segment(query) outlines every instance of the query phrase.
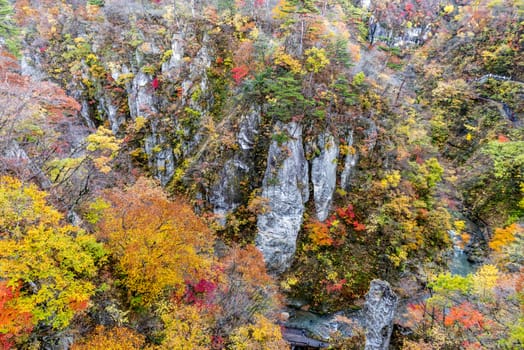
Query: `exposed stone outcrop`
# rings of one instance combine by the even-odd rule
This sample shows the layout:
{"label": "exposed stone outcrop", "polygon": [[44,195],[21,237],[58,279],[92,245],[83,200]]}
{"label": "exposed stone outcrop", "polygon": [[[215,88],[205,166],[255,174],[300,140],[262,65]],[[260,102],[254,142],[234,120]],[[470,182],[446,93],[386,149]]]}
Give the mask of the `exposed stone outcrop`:
{"label": "exposed stone outcrop", "polygon": [[175,169],[175,161],[172,148],[170,146],[168,140],[161,130],[160,121],[155,116],[158,111],[155,105],[155,98],[152,86],[151,87],[152,77],[148,74],[140,72],[135,76],[131,85],[131,90],[128,95],[128,99],[131,117],[133,120],[140,116],[149,120],[150,131],[144,138],[144,151],[147,155],[148,162],[148,166],[152,171],[155,177],[159,179],[162,185],[166,185],[173,176]]}
{"label": "exposed stone outcrop", "polygon": [[[256,243],[263,253],[270,271],[278,273],[289,267],[296,248],[296,239],[302,223],[306,203],[309,199],[309,165],[317,218],[322,221],[328,217],[339,175],[341,187],[346,188],[357,160],[356,153],[345,154],[343,171],[337,174],[337,162],[340,150],[337,135],[317,129],[319,154],[309,164],[304,155],[301,124],[295,123],[278,123],[274,125],[276,133],[286,134],[289,139],[283,138],[270,144],[266,171],[255,169],[255,158],[261,156],[260,148],[256,151],[261,110],[253,107],[241,117],[237,137],[237,149],[225,150],[208,140],[212,138],[205,124],[224,128],[236,126],[238,114],[230,102],[219,101],[216,92],[217,87],[213,72],[222,70],[218,60],[222,45],[218,45],[216,35],[210,34],[212,29],[177,23],[175,32],[170,28],[164,35],[136,28],[137,45],[126,46],[126,51],[115,51],[110,61],[104,53],[106,42],[97,39],[92,45],[92,49],[110,76],[111,85],[103,79],[93,79],[85,68],[83,78],[93,80],[93,87],[89,89],[76,80],[72,90],[82,105],[81,114],[86,124],[92,129],[103,123],[109,126],[115,135],[122,136],[126,127],[131,127],[138,117],[143,117],[145,121],[130,145],[138,150],[132,153],[141,164],[147,164],[149,172],[166,187],[177,173],[177,179],[192,181],[190,174],[197,173],[200,163],[204,169],[219,170],[204,178],[196,190],[204,201],[209,201],[215,214],[224,218],[241,204],[246,204],[246,197],[241,184],[249,183],[252,189],[259,186],[263,175],[261,196],[267,198],[271,210],[258,216],[258,233]],[[31,68],[31,62],[38,63],[36,59],[28,60],[25,70],[28,74],[35,75]],[[353,134],[344,132],[340,136],[346,135],[348,145],[352,146]],[[370,123],[363,123],[369,125],[371,143],[375,139],[371,136],[376,128]],[[216,106],[226,106],[218,114]],[[89,37],[89,30],[84,34]]]}
{"label": "exposed stone outcrop", "polygon": [[[165,103],[164,99],[156,95],[153,85],[154,76],[143,72],[139,71],[127,88],[128,100],[130,115],[133,120],[140,115],[149,121],[149,131],[144,137],[143,149],[147,156],[148,166],[151,171],[164,186],[172,179],[176,169],[184,158],[185,160],[193,154],[203,137],[202,130],[192,130],[190,126],[183,126],[176,119],[176,115],[169,115],[167,119],[158,118],[165,112],[163,107]],[[165,76],[164,79],[176,80],[186,78],[179,84],[182,88],[181,103],[181,111],[185,106],[200,115],[199,119],[204,119],[208,112],[210,96],[207,71],[211,64],[211,53],[207,45],[209,41],[207,34],[203,36],[201,46],[194,59],[190,62],[187,70],[183,67],[188,63],[183,60],[185,40],[194,33],[189,32],[185,33],[175,33],[172,38],[170,59],[162,64],[162,71]],[[136,62],[140,66],[141,56],[147,54],[159,56],[160,52],[154,42],[148,42],[137,50]],[[195,96],[199,96],[206,101],[205,108]],[[168,135],[165,131],[167,126],[172,130]],[[176,151],[174,149],[174,144],[179,144]],[[107,113],[110,120],[112,115]],[[120,120],[115,121],[119,126]],[[122,73],[129,73],[124,69]],[[231,168],[231,164],[225,166]]]}
{"label": "exposed stone outcrop", "polygon": [[[423,44],[429,37],[428,33],[430,32],[432,27],[431,24],[400,28],[397,26],[392,26],[386,22],[381,22],[381,18],[378,18],[373,15],[371,15],[368,22],[369,28],[368,40],[372,43],[378,40],[386,43],[391,46],[403,47]],[[376,6],[377,1],[371,0],[361,0],[360,3],[362,9],[373,12],[372,8]]]}
{"label": "exposed stone outcrop", "polygon": [[297,347],[318,348],[326,348],[330,345],[328,343],[321,341],[308,337],[303,329],[287,328],[285,326],[282,330],[282,335],[284,340],[293,348]]}
{"label": "exposed stone outcrop", "polygon": [[138,72],[135,76],[132,83],[131,91],[129,91],[128,98],[130,113],[133,120],[138,116],[148,116],[152,114],[157,112],[154,101],[154,97],[152,91],[151,83],[152,79],[150,75],[143,72]]}
{"label": "exposed stone outcrop", "polygon": [[368,10],[371,5],[371,0],[361,0],[360,3],[362,8],[366,10]]}
{"label": "exposed stone outcrop", "polygon": [[365,144],[368,151],[369,152],[373,151],[376,145],[377,141],[378,132],[378,128],[376,123],[373,119],[364,117],[360,117],[359,120],[361,122],[367,127],[364,132],[365,140],[366,140]]}
{"label": "exposed stone outcrop", "polygon": [[58,333],[43,337],[40,345],[40,349],[47,350],[67,350],[71,348],[74,342],[74,336],[68,332],[63,332]]}
{"label": "exposed stone outcrop", "polygon": [[38,165],[36,165],[23,148],[14,140],[8,140],[10,141],[0,143],[0,160],[16,167],[20,168],[20,172],[24,173],[29,178],[33,178],[37,181],[38,185],[44,189],[47,189],[51,187],[51,182],[47,176]]}
{"label": "exposed stone outcrop", "polygon": [[373,280],[370,285],[370,288],[367,294],[364,309],[366,339],[365,350],[385,350],[389,349],[389,343],[393,328],[393,321],[398,303],[398,297],[393,291],[388,282],[380,280]]}
{"label": "exposed stone outcrop", "polygon": [[162,72],[168,77],[172,79],[178,77],[183,63],[184,47],[184,33],[175,33],[172,38],[171,43],[171,49],[172,53],[170,59],[162,64]]}
{"label": "exposed stone outcrop", "polygon": [[250,112],[241,118],[239,132],[238,131],[237,141],[240,146],[241,150],[246,151],[252,150],[255,144],[257,136],[259,132],[260,116],[260,109],[257,107],[253,107]]}
{"label": "exposed stone outcrop", "polygon": [[346,143],[348,147],[348,150],[345,156],[344,163],[344,167],[342,172],[340,176],[340,187],[345,190],[348,190],[349,186],[349,182],[354,169],[357,163],[358,159],[358,154],[353,147],[354,142],[353,131],[350,131],[346,139]]}
{"label": "exposed stone outcrop", "polygon": [[166,137],[162,132],[158,131],[158,120],[151,120],[150,125],[151,130],[150,134],[145,136],[144,141],[144,148],[145,152],[148,156],[148,165],[149,167],[164,186],[171,180],[175,170],[175,162],[172,148],[167,145]]}
{"label": "exposed stone outcrop", "polygon": [[210,67],[212,61],[212,57],[209,47],[208,49],[209,41],[209,35],[204,32],[202,40],[202,46],[196,56],[192,61],[190,65],[190,80],[194,82],[199,80],[202,81],[207,82],[206,69]]}
{"label": "exposed stone outcrop", "polygon": [[312,160],[311,176],[311,180],[313,184],[315,207],[318,220],[323,221],[328,217],[329,211],[332,201],[333,195],[336,185],[337,158],[339,152],[339,148],[335,141],[334,137],[327,133],[319,136],[319,146],[321,150],[320,155]]}
{"label": "exposed stone outcrop", "polygon": [[21,74],[29,77],[34,81],[41,81],[45,80],[49,77],[43,70],[39,68],[42,64],[38,56],[36,55],[31,55],[30,52],[24,52],[24,54],[21,58],[20,62]]}
{"label": "exposed stone outcrop", "polygon": [[345,310],[339,311],[335,313],[321,314],[314,313],[310,311],[298,310],[290,309],[290,317],[285,323],[286,327],[304,330],[308,336],[330,342],[334,334],[344,338],[348,338],[355,335],[355,329],[362,327],[363,319],[362,310],[355,311]]}
{"label": "exposed stone outcrop", "polygon": [[226,216],[229,214],[241,204],[241,199],[242,199],[240,190],[241,182],[245,175],[249,173],[250,166],[243,161],[239,155],[235,155],[233,159],[227,159],[219,173],[218,179],[211,189],[209,201],[213,207],[213,211],[221,225],[226,225]]}
{"label": "exposed stone outcrop", "polygon": [[81,106],[80,115],[82,118],[85,125],[92,129],[93,129],[97,128],[95,124],[91,118],[90,113],[90,108],[89,104],[87,100],[81,98],[81,92],[77,91],[72,94],[74,98],[80,101]]}
{"label": "exposed stone outcrop", "polygon": [[308,190],[308,165],[304,155],[302,140],[302,127],[294,122],[284,125],[279,122],[275,125],[275,130],[286,133],[289,139],[280,145],[275,140],[270,144],[266,170],[263,182],[262,197],[267,198],[270,205],[270,210],[258,216],[258,234],[256,238],[256,244],[263,254],[268,270],[274,273],[280,273],[289,267],[296,248],[296,238],[303,220],[304,206],[309,197]]}
{"label": "exposed stone outcrop", "polygon": [[112,131],[115,135],[119,131],[120,127],[125,121],[125,115],[118,112],[118,106],[115,105],[111,99],[104,95],[99,97],[98,102],[98,107],[102,114],[106,116]]}
{"label": "exposed stone outcrop", "polygon": [[212,187],[210,195],[210,202],[213,206],[214,214],[218,217],[220,224],[224,225],[226,216],[241,204],[242,199],[241,192],[241,182],[252,175],[253,165],[253,157],[252,150],[256,142],[260,120],[260,112],[259,108],[252,108],[248,113],[241,117],[239,131],[237,137],[237,142],[240,147],[235,153],[233,157],[227,160],[219,173],[218,179]]}
{"label": "exposed stone outcrop", "polygon": [[[189,65],[189,76],[182,83],[182,106],[188,107],[192,110],[198,112],[199,116],[197,118],[202,121],[209,117],[209,110],[213,103],[213,93],[209,88],[209,83],[207,75],[207,71],[211,64],[212,53],[208,47],[209,41],[208,35],[204,33],[202,41],[202,46],[192,61]],[[182,145],[182,151],[181,158],[186,158],[192,154],[197,148],[200,143],[204,138],[205,131],[201,124],[196,130],[191,130],[191,127],[177,126],[183,131],[184,137],[184,141]],[[198,98],[194,97],[198,94]],[[201,103],[202,100],[206,103]]]}

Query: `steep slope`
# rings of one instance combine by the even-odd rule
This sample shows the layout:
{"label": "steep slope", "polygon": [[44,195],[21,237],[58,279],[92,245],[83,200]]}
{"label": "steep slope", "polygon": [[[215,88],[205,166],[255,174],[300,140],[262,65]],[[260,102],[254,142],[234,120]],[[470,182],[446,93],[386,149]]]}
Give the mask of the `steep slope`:
{"label": "steep slope", "polygon": [[[268,320],[276,309],[273,285],[260,266],[254,244],[261,253],[267,270],[277,279],[289,302],[318,312],[339,311],[360,304],[373,278],[387,279],[403,296],[420,291],[448,266],[453,229],[478,262],[488,259],[488,243],[499,228],[517,238],[522,217],[523,118],[522,1],[315,1],[311,0],[197,1],[17,1],[0,5],[8,10],[0,34],[10,40],[6,46],[21,57],[21,68],[16,67],[14,56],[3,55],[0,73],[9,78],[1,96],[9,108],[0,121],[14,121],[14,132],[3,135],[2,169],[53,193],[51,200],[77,224],[85,226],[105,242],[113,263],[104,271],[119,282],[96,297],[100,305],[133,309],[131,324],[153,343],[177,347],[177,320],[182,314],[206,333],[192,346],[232,346],[252,342],[253,329],[267,329],[268,343],[280,344]],[[134,194],[132,184],[143,174],[155,179],[171,196],[186,196],[195,210],[216,233],[215,255],[226,262],[206,264],[209,275],[200,272],[159,287],[155,297],[131,288],[122,262],[128,254],[120,254],[110,234],[100,235],[102,217],[109,218],[107,199]],[[232,312],[220,317],[216,309],[198,316],[199,308],[216,296]],[[23,110],[26,103],[8,105],[11,87],[17,90],[16,99],[31,98],[34,110]],[[250,263],[262,278],[246,271],[237,271],[237,261]],[[108,312],[102,306],[93,308],[93,319],[107,319]],[[99,328],[96,339],[108,339],[117,334]],[[146,252],[158,243],[144,239]],[[245,291],[248,296],[234,307],[236,298]],[[237,309],[241,306],[260,308],[250,313]],[[155,186],[142,190],[163,196]],[[169,328],[163,344],[157,333]],[[18,161],[30,165],[31,170],[24,172]],[[523,261],[512,259],[516,271]],[[40,95],[54,95],[52,103]],[[12,29],[15,19],[22,32]]]}

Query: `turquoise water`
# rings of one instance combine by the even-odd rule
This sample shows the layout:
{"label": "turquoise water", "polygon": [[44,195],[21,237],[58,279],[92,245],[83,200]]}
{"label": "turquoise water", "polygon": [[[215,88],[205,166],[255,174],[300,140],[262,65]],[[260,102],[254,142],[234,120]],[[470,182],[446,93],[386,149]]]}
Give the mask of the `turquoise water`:
{"label": "turquoise water", "polygon": [[465,276],[468,274],[475,272],[475,267],[472,263],[468,261],[467,256],[461,247],[460,243],[460,239],[456,232],[450,229],[449,233],[451,238],[453,242],[453,254],[449,265],[449,269],[451,274]]}

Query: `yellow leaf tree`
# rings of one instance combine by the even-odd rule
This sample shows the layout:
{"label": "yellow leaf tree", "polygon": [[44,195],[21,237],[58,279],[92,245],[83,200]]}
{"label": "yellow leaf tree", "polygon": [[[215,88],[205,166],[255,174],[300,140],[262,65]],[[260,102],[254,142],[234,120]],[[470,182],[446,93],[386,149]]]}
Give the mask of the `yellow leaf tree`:
{"label": "yellow leaf tree", "polygon": [[213,324],[211,316],[204,310],[194,305],[189,305],[179,304],[172,307],[169,311],[164,313],[161,318],[164,323],[164,331],[165,337],[158,349],[178,349],[182,350],[184,349],[203,350],[211,348],[212,337],[211,336],[212,332],[211,328]]}
{"label": "yellow leaf tree", "polygon": [[31,313],[33,322],[51,326],[56,329],[66,328],[75,314],[87,308],[89,299],[94,292],[94,286],[91,280],[97,273],[97,263],[102,261],[105,253],[101,245],[91,236],[74,226],[61,224],[62,215],[45,202],[45,192],[40,191],[33,185],[24,185],[18,180],[8,177],[0,177],[0,204],[2,217],[0,221],[0,279],[6,280],[9,286],[14,287],[23,286],[13,304],[20,311]]}
{"label": "yellow leaf tree", "polygon": [[257,315],[255,323],[242,326],[236,329],[231,337],[232,343],[231,349],[238,350],[273,350],[288,349],[289,347],[282,337],[281,331],[279,326],[273,323],[266,318],[260,315]]}
{"label": "yellow leaf tree", "polygon": [[478,294],[481,299],[487,299],[491,297],[493,293],[493,289],[497,286],[497,282],[499,278],[499,271],[496,266],[487,264],[480,267],[478,271],[473,275],[473,283],[474,291]]}

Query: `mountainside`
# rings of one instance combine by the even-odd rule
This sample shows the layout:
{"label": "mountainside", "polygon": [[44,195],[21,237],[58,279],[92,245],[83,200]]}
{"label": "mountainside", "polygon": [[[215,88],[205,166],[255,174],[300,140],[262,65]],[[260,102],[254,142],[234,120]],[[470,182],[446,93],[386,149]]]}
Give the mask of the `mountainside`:
{"label": "mountainside", "polygon": [[[296,328],[336,349],[382,349],[388,347],[402,349],[512,349],[524,346],[523,286],[524,190],[524,2],[520,0],[398,0],[376,1],[324,0],[156,0],[152,1],[90,0],[0,0],[0,298],[0,349],[227,349],[283,349],[294,344],[286,329]],[[384,305],[375,296],[382,293],[391,299],[383,331],[371,314]],[[372,347],[372,336],[387,338],[381,347]]]}

